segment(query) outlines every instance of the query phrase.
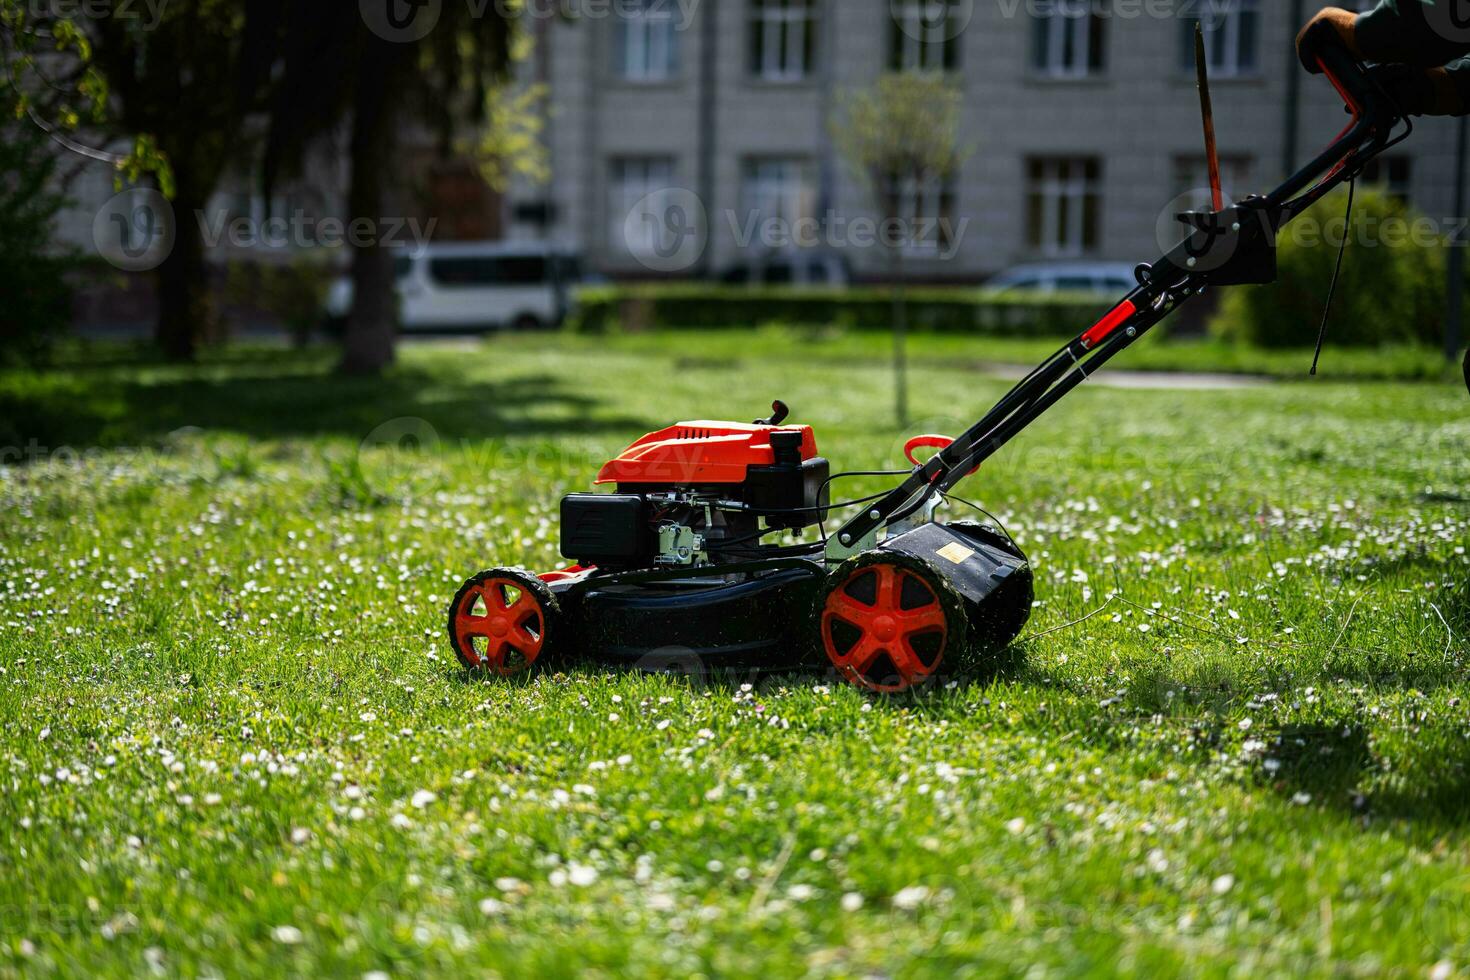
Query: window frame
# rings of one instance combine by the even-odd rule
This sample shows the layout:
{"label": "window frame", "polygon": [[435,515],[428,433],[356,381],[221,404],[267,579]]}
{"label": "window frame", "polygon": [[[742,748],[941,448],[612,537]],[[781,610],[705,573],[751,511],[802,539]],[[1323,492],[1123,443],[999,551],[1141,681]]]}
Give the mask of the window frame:
{"label": "window frame", "polygon": [[[611,38],[611,72],[617,80],[633,84],[655,84],[677,80],[681,71],[679,35],[672,0],[636,0],[638,8],[632,16],[620,15],[615,18]],[[662,38],[662,66],[658,70],[653,67],[655,38]],[[634,69],[635,60],[633,55],[636,49],[639,68]]]}
{"label": "window frame", "polygon": [[818,41],[821,13],[821,0],[749,0],[747,27],[749,34],[747,71],[754,80],[774,84],[790,84],[808,81],[815,75],[819,58]]}
{"label": "window frame", "polygon": [[[1044,15],[1037,11],[1034,15],[1031,58],[1031,71],[1042,78],[1076,80],[1094,78],[1105,73],[1107,66],[1107,20],[1097,13],[1089,0],[1052,0],[1050,12]],[[1069,64],[1066,55],[1070,45],[1073,56]]]}
{"label": "window frame", "polygon": [[[890,3],[890,41],[888,65],[890,70],[900,72],[926,72],[947,73],[959,70],[961,32],[953,30],[953,25],[960,13],[959,0],[883,0]],[[942,20],[932,21],[925,17],[925,9],[942,4],[946,14]],[[938,51],[937,64],[933,54]]]}
{"label": "window frame", "polygon": [[[757,225],[769,220],[785,221],[787,233],[794,233],[797,221],[816,218],[817,185],[814,162],[808,157],[797,155],[757,155],[744,157],[741,164],[740,193],[740,209],[747,221],[753,220]],[[759,172],[764,168],[781,171],[778,177]],[[753,242],[760,241],[759,232]],[[774,201],[775,208],[766,207]]]}
{"label": "window frame", "polygon": [[[1046,155],[1028,157],[1026,161],[1027,239],[1030,250],[1048,259],[1072,259],[1085,257],[1099,249],[1102,243],[1103,159],[1096,156],[1068,156]],[[1062,232],[1054,240],[1050,232]]]}
{"label": "window frame", "polygon": [[[1208,158],[1202,153],[1197,154],[1185,153],[1175,155],[1172,162],[1174,191],[1177,196],[1183,196],[1209,187]],[[1232,197],[1238,198],[1249,191],[1257,162],[1251,154],[1223,154],[1220,159],[1222,189],[1228,206]],[[1189,209],[1206,210],[1212,208],[1213,202],[1205,195],[1199,199],[1188,202]]]}
{"label": "window frame", "polygon": [[[1194,44],[1194,28],[1197,23],[1204,26],[1207,62],[1212,78],[1225,79],[1256,78],[1262,74],[1262,30],[1265,24],[1262,0],[1199,0],[1209,16],[1188,15],[1181,18],[1181,71],[1192,73],[1195,69]],[[1247,14],[1254,19],[1247,49],[1242,38],[1244,18]]]}
{"label": "window frame", "polygon": [[[884,181],[882,200],[885,219],[897,219],[905,223],[906,232],[902,250],[905,255],[917,258],[936,258],[951,250],[956,245],[952,237],[956,227],[955,216],[957,208],[959,182],[955,175],[937,176],[922,176],[915,172],[889,174]],[[923,237],[916,240],[915,235],[923,232]]]}
{"label": "window frame", "polygon": [[[646,241],[639,243],[629,242],[626,230],[628,217],[640,202],[662,193],[670,193],[677,189],[674,180],[677,164],[673,155],[661,154],[623,155],[611,157],[608,166],[607,189],[608,222],[607,227],[608,241],[615,252],[636,258],[659,255],[660,243],[655,240],[656,230],[650,230]],[[644,210],[645,215],[657,216],[660,210],[656,204]],[[635,168],[639,171],[636,177],[631,174]]]}

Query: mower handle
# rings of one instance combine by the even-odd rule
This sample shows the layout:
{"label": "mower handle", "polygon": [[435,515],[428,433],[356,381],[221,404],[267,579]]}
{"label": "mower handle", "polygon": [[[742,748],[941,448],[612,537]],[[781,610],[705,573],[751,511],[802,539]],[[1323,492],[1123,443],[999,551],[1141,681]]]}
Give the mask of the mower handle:
{"label": "mower handle", "polygon": [[[908,518],[939,494],[944,494],[1066,395],[1181,305],[1212,285],[1212,273],[1188,256],[1188,240],[1151,266],[1139,266],[1138,286],[1088,330],[1041,364],[997,403],[981,420],[921,465],[917,463],[907,479],[872,507],[851,517],[828,544],[829,561],[847,557],[876,540],[878,529]],[[1248,213],[1267,223],[1272,235],[1339,185],[1357,175],[1367,161],[1408,136],[1408,131],[1394,138],[1394,130],[1409,118],[1395,103],[1382,81],[1388,68],[1363,66],[1335,33],[1322,40],[1317,63],[1342,98],[1353,120],[1324,151],[1264,198],[1252,198],[1209,217],[1227,219],[1231,235],[1241,235]]]}

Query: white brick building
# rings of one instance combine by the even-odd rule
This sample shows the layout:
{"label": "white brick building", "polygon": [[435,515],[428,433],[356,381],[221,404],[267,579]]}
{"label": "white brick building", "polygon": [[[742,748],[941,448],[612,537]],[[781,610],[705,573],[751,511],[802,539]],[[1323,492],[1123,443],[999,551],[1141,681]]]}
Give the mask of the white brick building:
{"label": "white brick building", "polygon": [[[1194,20],[1204,14],[1211,53],[1217,122],[1228,193],[1264,192],[1331,138],[1343,124],[1340,102],[1323,79],[1306,76],[1296,64],[1292,42],[1298,24],[1322,3],[1311,0],[766,0],[582,0],[579,17],[539,21],[531,72],[550,87],[548,139],[554,177],[545,188],[520,187],[513,192],[509,213],[529,213],[523,205],[543,199],[553,208],[549,235],[584,247],[592,267],[613,275],[647,276],[650,270],[631,253],[624,219],[638,200],[679,188],[698,196],[708,212],[709,246],[692,272],[716,274],[740,258],[740,231],[752,212],[798,217],[872,218],[868,192],[837,156],[828,126],[840,93],[896,68],[946,71],[962,91],[965,138],[975,148],[957,178],[940,188],[910,189],[909,210],[964,226],[948,259],[917,249],[907,264],[915,278],[971,282],[1018,262],[1057,256],[1123,261],[1151,260],[1158,251],[1158,216],[1174,196],[1204,183],[1202,140],[1191,47]],[[1371,174],[1438,219],[1453,211],[1454,122],[1426,118],[1412,141],[1397,149]],[[881,248],[845,249],[858,274],[881,275],[887,265]],[[925,31],[919,18],[942,6],[953,20]],[[542,233],[512,221],[511,234]]]}

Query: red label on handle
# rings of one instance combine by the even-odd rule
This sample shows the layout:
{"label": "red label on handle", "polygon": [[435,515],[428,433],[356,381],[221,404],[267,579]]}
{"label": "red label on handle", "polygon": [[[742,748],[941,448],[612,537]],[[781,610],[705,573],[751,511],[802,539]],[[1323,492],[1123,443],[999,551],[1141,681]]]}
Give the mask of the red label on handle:
{"label": "red label on handle", "polygon": [[1083,345],[1089,350],[1107,338],[1123,323],[1136,313],[1137,309],[1133,302],[1129,300],[1125,300],[1107,314],[1082,336]]}

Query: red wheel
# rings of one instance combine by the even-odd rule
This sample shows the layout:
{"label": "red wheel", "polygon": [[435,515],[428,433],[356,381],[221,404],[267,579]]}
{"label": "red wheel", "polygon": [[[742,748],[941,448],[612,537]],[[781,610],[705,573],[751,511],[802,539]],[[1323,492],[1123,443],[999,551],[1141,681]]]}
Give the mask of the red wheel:
{"label": "red wheel", "polygon": [[507,676],[529,670],[547,650],[549,630],[554,630],[558,611],[555,597],[543,582],[527,573],[512,569],[497,569],[482,573],[468,581],[455,597],[449,609],[448,631],[456,656],[465,667]]}
{"label": "red wheel", "polygon": [[947,653],[952,653],[963,644],[964,625],[963,604],[942,577],[920,561],[902,555],[873,552],[846,563],[834,573],[820,609],[820,633],[825,654],[847,680],[868,690],[896,694],[923,683],[937,673]]}

